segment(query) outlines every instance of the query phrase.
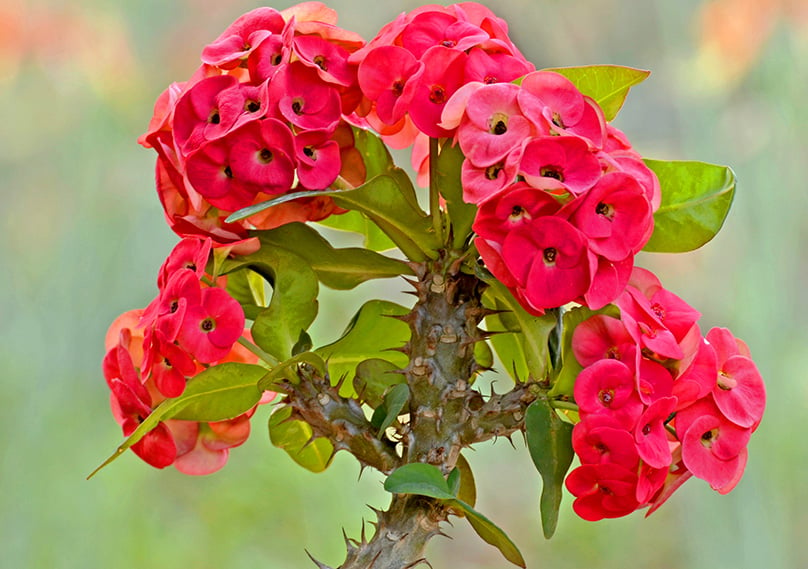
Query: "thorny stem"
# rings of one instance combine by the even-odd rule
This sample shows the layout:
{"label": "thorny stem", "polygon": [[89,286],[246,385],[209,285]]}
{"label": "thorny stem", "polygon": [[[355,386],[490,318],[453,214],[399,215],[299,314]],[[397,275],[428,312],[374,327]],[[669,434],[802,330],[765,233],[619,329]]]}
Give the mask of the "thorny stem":
{"label": "thorny stem", "polygon": [[[403,447],[402,457],[395,453],[395,442],[384,438],[379,440],[355,399],[339,397],[339,385],[332,386],[329,379],[313,377],[310,369],[300,368],[300,384],[287,384],[287,403],[293,407],[293,417],[311,424],[315,436],[328,437],[337,450],[344,449],[354,454],[363,466],[371,466],[386,474],[406,463],[423,462],[435,465],[446,475],[454,468],[462,449],[475,443],[523,431],[525,410],[538,394],[536,383],[519,383],[511,392],[485,397],[471,385],[480,368],[474,358],[474,344],[486,338],[478,325],[487,312],[480,302],[484,284],[473,276],[460,272],[460,256],[443,252],[438,259],[412,265],[418,278],[413,283],[418,300],[410,313],[400,318],[410,324],[411,338],[404,350],[409,355],[409,363],[403,372],[410,389],[410,422],[398,426],[398,437]],[[346,540],[348,553],[340,569],[406,569],[427,563],[423,555],[428,539],[441,534],[440,524],[448,518],[449,510],[443,502],[422,496],[394,494],[387,510],[376,512],[375,532],[370,539]],[[325,564],[315,561],[320,569],[329,569]]]}

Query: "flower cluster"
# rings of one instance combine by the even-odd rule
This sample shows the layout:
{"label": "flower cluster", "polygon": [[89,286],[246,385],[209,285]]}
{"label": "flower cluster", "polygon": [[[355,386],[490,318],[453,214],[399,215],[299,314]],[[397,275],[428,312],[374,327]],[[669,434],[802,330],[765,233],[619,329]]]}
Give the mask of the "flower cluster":
{"label": "flower cluster", "polygon": [[456,94],[443,113],[444,126],[457,126],[456,138],[465,157],[462,172],[464,200],[480,207],[473,227],[478,236],[475,243],[487,267],[502,282],[507,285],[527,310],[536,313],[574,301],[598,310],[620,295],[632,271],[634,255],[645,245],[653,230],[653,213],[660,203],[659,183],[619,130],[606,123],[599,105],[581,94],[567,78],[553,71],[536,71],[525,76],[520,84],[469,84]]}
{"label": "flower cluster", "polygon": [[513,81],[534,69],[509,38],[507,24],[487,8],[477,3],[465,2],[449,6],[429,5],[401,15],[383,28],[366,46],[352,55],[349,59],[358,64],[358,81],[364,98],[356,112],[394,148],[404,148],[414,144],[413,165],[420,172],[419,181],[423,183],[427,167],[428,139],[450,137],[455,129],[441,126],[441,116],[448,102],[456,92],[468,83],[491,84]]}
{"label": "flower cluster", "polygon": [[622,516],[647,505],[652,512],[692,475],[707,481],[718,492],[727,493],[738,483],[746,466],[746,444],[761,420],[765,405],[765,386],[745,344],[725,329],[714,328],[703,338],[697,323],[700,314],[675,295],[664,289],[653,273],[635,268],[628,286],[616,301],[621,316],[596,315],[577,327],[572,340],[575,357],[584,368],[576,379],[574,395],[582,419],[573,429],[573,447],[582,464],[567,476],[566,486],[576,498],[573,507],[580,517],[591,521]]}
{"label": "flower cluster", "polygon": [[180,235],[207,235],[222,243],[243,239],[250,228],[268,229],[288,222],[323,219],[337,209],[327,196],[319,196],[284,203],[249,217],[241,223],[224,223],[229,213],[291,191],[327,189],[340,175],[354,184],[362,183],[365,171],[354,147],[352,131],[342,116],[352,113],[362,98],[357,85],[357,64],[349,61],[349,55],[365,44],[359,36],[336,26],[336,12],[311,1],[280,12],[270,8],[259,8],[243,15],[202,51],[202,65],[188,82],[172,84],[158,99],[149,129],[140,139],[140,143],[157,151],[157,189],[170,226]]}
{"label": "flower cluster", "polygon": [[[161,401],[178,396],[184,392],[187,381],[210,365],[225,362],[257,363],[257,357],[235,342],[245,333],[243,308],[224,289],[203,284],[205,266],[211,249],[211,240],[185,238],[176,246],[161,268],[158,279],[159,295],[147,308],[123,313],[111,326],[107,335],[103,372],[111,392],[111,411],[128,437]],[[186,474],[206,474],[222,468],[228,457],[228,449],[242,444],[249,434],[249,419],[255,409],[234,419],[212,423],[172,420],[162,422],[131,448],[150,465],[161,468],[172,464]],[[274,397],[274,393],[266,393],[264,403]]]}

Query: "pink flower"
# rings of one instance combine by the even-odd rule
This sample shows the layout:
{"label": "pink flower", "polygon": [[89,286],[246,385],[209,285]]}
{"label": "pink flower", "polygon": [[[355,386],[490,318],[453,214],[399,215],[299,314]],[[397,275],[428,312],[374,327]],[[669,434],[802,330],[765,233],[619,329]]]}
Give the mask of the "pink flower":
{"label": "pink flower", "polygon": [[723,415],[738,426],[756,429],[762,417],[765,408],[766,394],[764,382],[755,364],[751,359],[748,348],[740,340],[736,340],[730,331],[724,328],[712,328],[707,335],[707,340],[716,352],[718,372],[717,379],[712,388],[712,397]]}
{"label": "pink flower", "polygon": [[478,27],[468,22],[460,20],[456,17],[450,14],[437,11],[424,11],[414,17],[404,31],[401,37],[402,45],[416,57],[421,58],[432,47],[439,46],[461,52],[465,51],[484,41],[489,39],[489,35]]}
{"label": "pink flower", "polygon": [[653,227],[653,219],[650,205],[642,189],[633,177],[621,173],[610,173],[603,176],[593,188],[567,206],[571,212],[569,220],[589,238],[589,247],[595,253],[613,261],[619,261],[638,252],[645,244]]}
{"label": "pink flower", "polygon": [[572,441],[573,449],[580,459],[582,464],[594,464],[611,463],[620,465],[629,470],[636,470],[639,463],[639,455],[632,434],[611,416],[603,414],[595,414],[588,417],[574,426]]}
{"label": "pink flower", "polygon": [[752,429],[741,427],[726,419],[712,401],[704,399],[678,412],[675,419],[676,434],[682,442],[682,458],[686,467],[696,476],[707,481],[712,488],[722,493],[729,492],[739,481],[746,464],[747,455],[746,448]]}
{"label": "pink flower", "polygon": [[635,377],[631,368],[624,363],[617,360],[606,359],[599,361],[580,372],[576,380],[574,390],[574,397],[584,418],[590,415],[602,414],[611,417],[628,430],[633,430],[637,420],[643,411],[643,405],[638,396],[635,387]]}
{"label": "pink flower", "polygon": [[473,225],[473,230],[483,238],[501,243],[512,231],[541,217],[554,215],[560,208],[560,204],[551,196],[545,192],[532,188],[524,183],[516,183],[503,192],[480,204],[478,212]]}
{"label": "pink flower", "polygon": [[[596,315],[586,320],[577,326],[573,332],[572,343],[573,352],[577,361],[584,367],[591,365],[602,359],[610,359],[623,360],[627,359],[626,353],[629,348],[633,348],[634,342],[622,323],[619,319],[604,315]],[[632,354],[636,353],[632,350]]]}
{"label": "pink flower", "polygon": [[526,116],[532,119],[537,126],[548,124],[552,132],[559,134],[572,134],[585,138],[594,148],[601,148],[605,135],[605,123],[601,110],[591,99],[584,97],[571,81],[556,72],[546,71],[536,71],[526,75],[521,84],[520,103]]}
{"label": "pink flower", "polygon": [[591,276],[587,253],[585,237],[576,229],[566,221],[556,216],[543,216],[521,225],[506,237],[502,246],[502,258],[522,288],[526,301],[535,308],[542,309],[557,307],[580,298],[589,288]]}
{"label": "pink flower", "polygon": [[370,51],[360,64],[358,71],[358,81],[364,95],[375,104],[375,110],[380,120],[391,125],[402,119],[408,110],[423,66],[410,52],[400,47],[392,45],[388,46],[380,46]]}
{"label": "pink flower", "polygon": [[656,400],[650,404],[640,417],[634,432],[634,437],[640,458],[649,466],[656,469],[669,468],[672,458],[665,424],[676,406],[676,399],[672,397],[664,397]]}
{"label": "pink flower", "polygon": [[612,463],[582,465],[575,469],[568,475],[565,483],[567,488],[576,498],[573,504],[574,511],[582,518],[588,521],[596,521],[606,518],[614,518],[626,515],[634,511],[640,505],[635,496],[638,479],[635,473],[619,465]]}
{"label": "pink flower", "polygon": [[508,83],[485,86],[477,89],[466,99],[465,114],[467,118],[458,129],[457,138],[466,159],[476,166],[487,166],[503,159],[522,145],[531,132],[530,123],[522,115],[517,100],[518,86]]}
{"label": "pink flower", "polygon": [[420,131],[433,138],[450,137],[453,133],[439,126],[444,107],[450,98],[464,83],[464,70],[466,54],[462,51],[440,46],[436,46],[429,49],[421,58],[424,69],[418,80],[409,109],[410,117]]}
{"label": "pink flower", "polygon": [[277,103],[280,114],[295,127],[308,130],[333,130],[341,118],[342,106],[338,90],[333,86],[323,81],[316,70],[307,66],[301,61],[291,63],[278,72],[270,83],[270,98]]}
{"label": "pink flower", "polygon": [[202,53],[202,61],[207,64],[219,67],[223,69],[232,69],[239,66],[249,55],[252,51],[273,34],[281,33],[285,25],[285,21],[279,12],[273,8],[263,7],[251,11],[241,16],[232,24],[212,43],[205,47]]}
{"label": "pink flower", "polygon": [[538,188],[563,194],[567,192],[577,195],[584,193],[601,178],[601,166],[594,154],[590,152],[585,140],[575,137],[562,137],[545,135],[533,138],[525,146],[520,165],[520,173],[531,186]]}
{"label": "pink flower", "polygon": [[299,180],[303,187],[311,189],[326,189],[332,184],[339,174],[341,167],[340,150],[339,145],[336,141],[331,139],[328,131],[316,131],[310,130],[301,132],[295,136],[294,142],[297,162],[298,166],[297,173]]}
{"label": "pink flower", "polygon": [[240,304],[221,288],[207,288],[202,291],[201,303],[188,308],[178,337],[180,346],[192,354],[201,363],[213,363],[224,358],[241,335],[244,327],[244,314]]}
{"label": "pink flower", "polygon": [[184,238],[173,249],[161,267],[158,276],[158,287],[162,289],[174,273],[182,269],[190,269],[199,278],[204,274],[207,263],[212,247],[212,243],[210,238],[205,239],[193,238]]}

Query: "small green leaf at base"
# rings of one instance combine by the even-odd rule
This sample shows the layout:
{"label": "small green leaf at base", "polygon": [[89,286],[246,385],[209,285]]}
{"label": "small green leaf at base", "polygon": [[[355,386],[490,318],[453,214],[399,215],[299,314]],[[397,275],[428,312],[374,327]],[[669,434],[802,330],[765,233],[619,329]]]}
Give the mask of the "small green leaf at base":
{"label": "small green leaf at base", "polygon": [[[384,484],[384,488],[390,492],[402,494],[415,494],[429,497],[444,501],[447,505],[457,510],[462,511],[474,530],[483,540],[499,549],[506,559],[517,566],[525,568],[526,564],[519,550],[502,529],[465,502],[455,497],[448,482],[437,467],[429,464],[421,463],[411,463],[396,469],[387,479]],[[453,481],[456,487],[457,482]]]}
{"label": "small green leaf at base", "polygon": [[269,418],[269,431],[270,439],[273,445],[286,451],[295,462],[314,473],[322,472],[329,466],[335,453],[334,447],[330,440],[323,438],[313,438],[313,432],[311,426],[304,421],[291,419],[292,410],[289,406],[279,408]]}
{"label": "small green leaf at base", "polygon": [[447,480],[443,476],[441,472],[436,466],[424,463],[410,463],[402,466],[392,472],[384,482],[384,487],[388,492],[402,494],[415,494],[443,500],[451,500],[456,497],[450,490]]}
{"label": "small green leaf at base", "polygon": [[544,537],[550,539],[556,530],[563,486],[564,478],[571,464],[574,454],[572,447],[572,425],[561,420],[545,399],[538,399],[528,407],[525,417],[525,424],[528,447],[533,461],[543,480],[543,484],[540,502],[540,510]]}
{"label": "small green leaf at base", "polygon": [[712,239],[721,228],[732,204],[736,183],[734,172],[728,167],[692,161],[659,161],[646,159],[645,163],[658,177],[661,189],[661,205],[654,215],[654,232],[643,250],[650,252],[687,252],[697,249]]}

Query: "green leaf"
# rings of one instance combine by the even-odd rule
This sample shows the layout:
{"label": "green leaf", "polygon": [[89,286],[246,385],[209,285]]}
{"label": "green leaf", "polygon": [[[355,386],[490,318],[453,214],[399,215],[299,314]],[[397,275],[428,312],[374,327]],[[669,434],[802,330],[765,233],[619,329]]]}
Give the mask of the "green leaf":
{"label": "green leaf", "polygon": [[384,482],[384,489],[392,493],[405,494],[415,494],[443,500],[451,500],[456,497],[450,490],[447,482],[439,468],[433,465],[424,463],[410,463],[402,466],[393,471]]}
{"label": "green leaf", "polygon": [[226,291],[236,300],[240,303],[248,319],[254,320],[259,312],[266,307],[266,295],[264,289],[265,280],[258,273],[246,268],[241,270],[231,272],[228,276],[227,280]]}
{"label": "green leaf", "polygon": [[326,365],[320,356],[312,352],[303,352],[288,359],[273,367],[270,371],[266,372],[263,378],[259,381],[258,386],[262,391],[279,389],[278,383],[285,380],[293,384],[299,384],[299,378],[297,371],[300,364],[307,364],[313,367],[321,375],[325,375],[326,371]]}
{"label": "green leaf", "polygon": [[687,252],[697,249],[712,239],[721,228],[728,213],[734,197],[736,179],[733,171],[728,167],[692,161],[667,161],[645,160],[646,165],[657,174],[661,188],[661,204],[654,216],[654,232],[643,250],[651,252]]}
{"label": "green leaf", "polygon": [[368,130],[356,127],[352,127],[355,148],[359,151],[363,159],[366,171],[366,178],[368,180],[381,174],[385,174],[397,169],[392,157],[387,147],[380,137]]}
{"label": "green leaf", "polygon": [[157,406],[108,459],[91,473],[88,479],[116,459],[133,445],[138,442],[161,422],[170,419],[177,419],[210,422],[232,419],[244,413],[257,404],[263,392],[257,385],[259,381],[267,372],[265,368],[256,365],[237,363],[224,363],[209,368],[196,376],[189,382],[183,394],[179,397],[165,400]]}
{"label": "green leaf", "polygon": [[473,474],[470,465],[464,456],[460,454],[457,461],[455,471],[459,473],[459,490],[455,493],[458,499],[473,507],[476,503],[476,486]]}
{"label": "green leaf", "polygon": [[499,549],[506,559],[521,567],[525,567],[524,559],[516,546],[501,529],[467,503],[455,497],[447,481],[436,466],[423,463],[411,463],[400,467],[391,473],[384,483],[384,489],[392,493],[421,495],[444,501],[449,505],[463,512],[475,531],[483,540]]}
{"label": "green leaf", "polygon": [[[512,338],[499,338],[508,334],[495,335],[490,339],[506,369],[509,365],[513,368],[505,370],[517,380],[534,379],[540,380],[546,378],[548,363],[548,336],[557,323],[554,314],[546,314],[542,316],[534,316],[525,311],[507,288],[488,272],[480,268],[477,272],[477,276],[490,286],[483,295],[483,304],[489,308],[506,311],[499,314],[487,317],[486,321],[505,330],[515,334]],[[527,374],[523,376],[517,375],[523,368]],[[520,343],[514,346],[514,341]]]}
{"label": "green leaf", "polygon": [[485,341],[477,341],[474,346],[474,357],[476,362],[483,368],[491,368],[494,363],[494,358],[492,350],[489,344]]}
{"label": "green leaf", "polygon": [[229,273],[242,267],[248,266],[258,272],[272,284],[273,291],[269,307],[259,312],[255,318],[252,328],[252,333],[255,343],[269,354],[282,361],[291,357],[293,348],[317,315],[318,309],[317,298],[319,286],[317,276],[304,259],[289,250],[278,247],[262,246],[257,252],[228,261],[223,265],[223,272]]}
{"label": "green leaf", "polygon": [[571,464],[574,454],[572,447],[572,426],[559,418],[546,399],[537,399],[526,410],[525,425],[528,448],[532,459],[543,480],[543,484],[540,502],[540,508],[544,537],[550,539],[556,530],[562,493],[564,478]]}
{"label": "green leaf", "polygon": [[300,223],[290,223],[268,231],[255,232],[261,241],[262,247],[281,248],[290,251],[306,261],[317,274],[320,281],[328,287],[340,290],[351,289],[370,279],[385,278],[414,274],[411,268],[404,262],[384,256],[369,250],[360,248],[335,248],[315,230],[310,226]]}
{"label": "green leaf", "polygon": [[376,224],[399,248],[412,261],[422,261],[433,255],[441,245],[432,227],[431,220],[418,204],[414,189],[409,179],[403,171],[397,170],[389,174],[378,175],[357,189],[335,193],[331,196],[337,205],[346,209],[360,211]]}
{"label": "green leaf", "polygon": [[[374,358],[387,360],[402,370],[406,366],[409,358],[404,354],[393,350],[404,346],[410,339],[410,329],[408,324],[390,316],[401,316],[408,313],[409,309],[391,302],[379,300],[372,300],[365,303],[353,318],[340,339],[328,345],[319,348],[314,351],[327,361],[329,373],[333,382],[344,376],[351,378],[356,374],[356,367],[365,360]],[[346,381],[342,388],[350,390],[340,394],[344,396],[353,396],[352,386]]]}
{"label": "green leaf", "polygon": [[576,378],[583,368],[575,357],[572,347],[573,334],[578,325],[593,316],[601,314],[619,318],[620,314],[619,309],[614,305],[609,305],[596,311],[583,306],[573,308],[564,312],[562,323],[563,333],[561,351],[562,366],[558,369],[554,370],[555,374],[549,396],[554,397],[565,396],[569,398],[573,397],[574,386]]}
{"label": "green leaf", "polygon": [[451,505],[460,509],[465,513],[467,519],[476,533],[486,542],[499,549],[505,558],[512,563],[520,567],[525,568],[526,564],[522,555],[517,547],[504,531],[486,517],[467,504],[458,499],[449,501]]}
{"label": "green leaf", "polygon": [[460,470],[455,466],[449,474],[447,478],[447,484],[449,488],[450,493],[456,496],[460,490],[461,478],[461,474]]}
{"label": "green leaf", "polygon": [[387,428],[395,421],[409,401],[410,395],[409,386],[405,383],[400,383],[391,387],[384,397],[383,403],[375,410],[370,423],[378,428],[378,437],[381,438]]}
{"label": "green leaf", "polygon": [[590,97],[598,103],[604,113],[605,120],[610,121],[614,119],[620,110],[631,87],[642,82],[650,75],[650,71],[612,65],[594,65],[594,66],[551,68],[545,70],[556,72],[565,76],[585,95]]}
{"label": "green leaf", "polygon": [[358,211],[348,211],[345,213],[332,215],[316,223],[327,227],[338,230],[357,233],[363,236],[364,240],[363,244],[365,248],[375,251],[386,251],[396,247],[395,243],[385,234],[366,216]]}
{"label": "green leaf", "polygon": [[243,414],[257,404],[263,392],[258,386],[259,380],[267,373],[267,369],[261,366],[238,363],[224,363],[209,368],[191,379],[182,395],[176,399],[178,406],[167,418],[204,422],[213,422],[231,419]]}
{"label": "green leaf", "polygon": [[452,227],[452,243],[454,248],[462,249],[469,236],[473,222],[477,212],[477,206],[463,202],[463,193],[461,179],[461,171],[463,162],[465,158],[459,146],[454,146],[446,142],[440,152],[437,167],[438,188],[445,200],[450,222]]}
{"label": "green leaf", "polygon": [[278,409],[269,418],[269,431],[270,439],[273,445],[286,451],[295,462],[307,469],[316,473],[324,471],[330,464],[335,452],[333,445],[327,438],[313,438],[313,432],[311,426],[300,420],[290,419],[293,409],[287,405]]}
{"label": "green leaf", "polygon": [[353,384],[354,390],[361,402],[366,403],[375,410],[383,403],[383,397],[386,391],[393,385],[405,383],[405,376],[401,373],[396,373],[400,368],[388,360],[373,358],[360,362],[357,366]]}

